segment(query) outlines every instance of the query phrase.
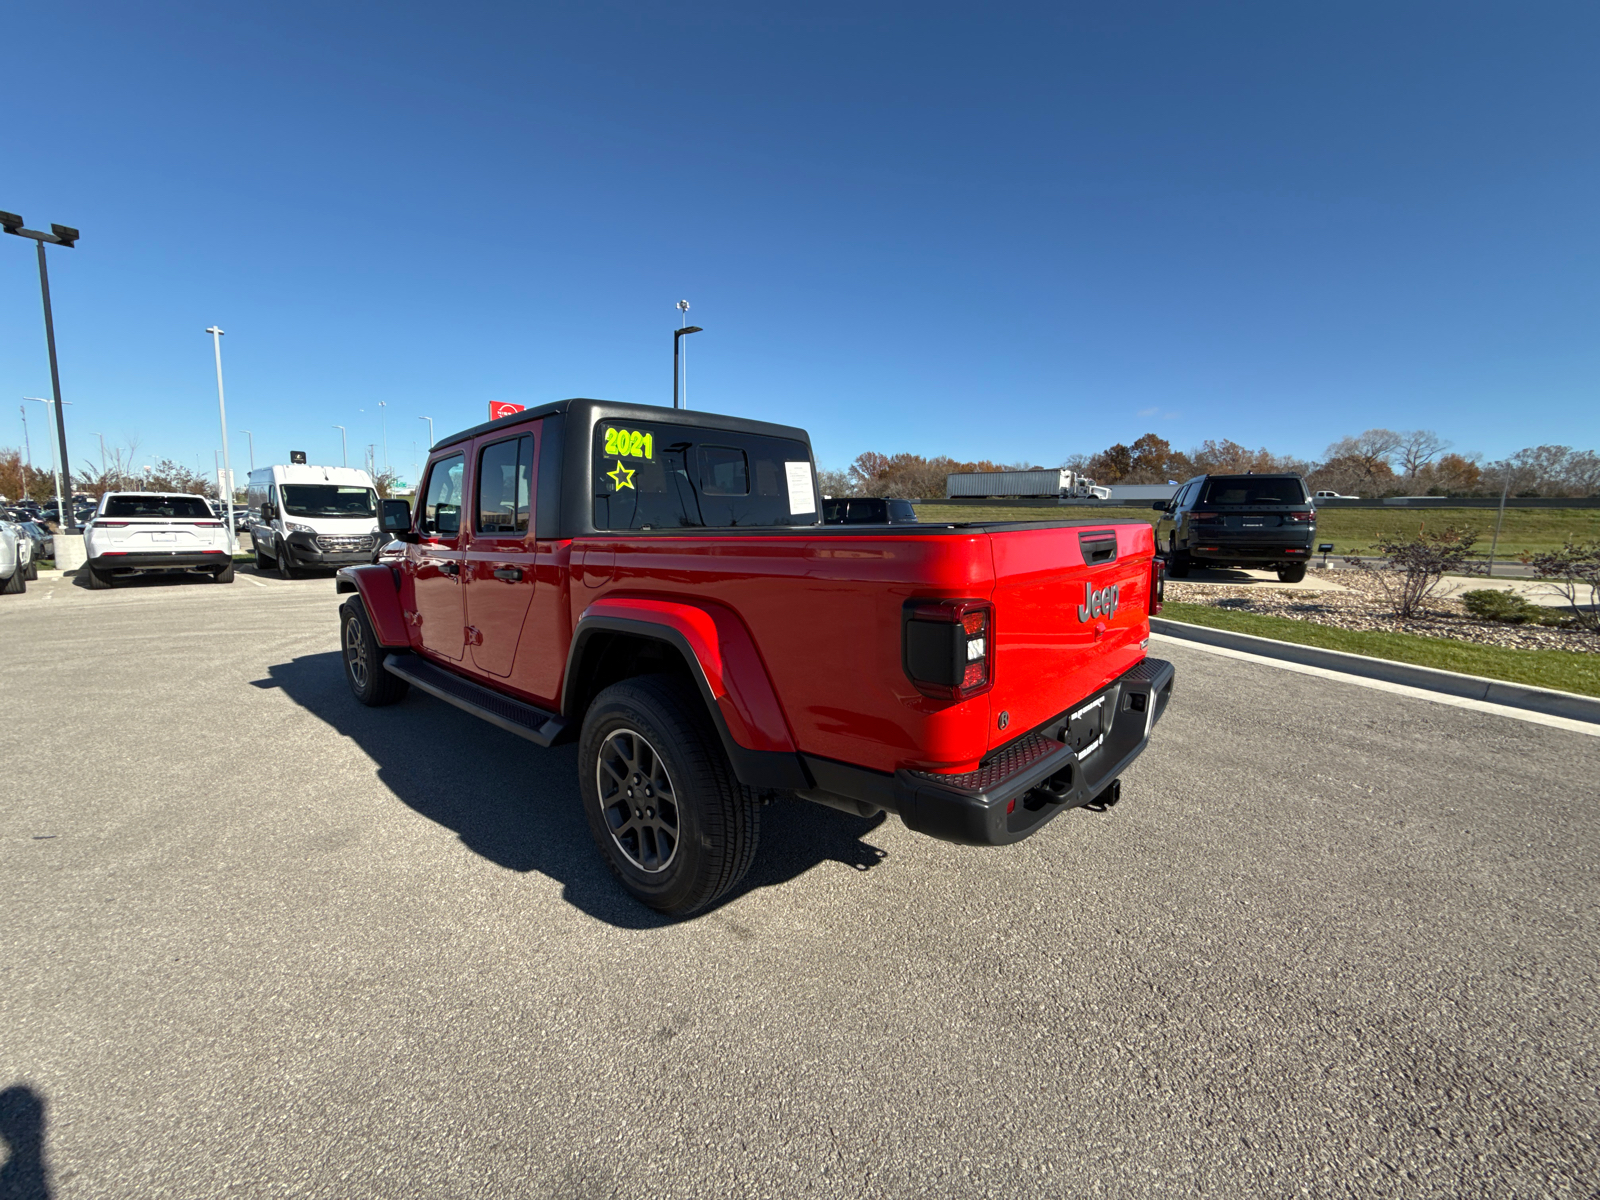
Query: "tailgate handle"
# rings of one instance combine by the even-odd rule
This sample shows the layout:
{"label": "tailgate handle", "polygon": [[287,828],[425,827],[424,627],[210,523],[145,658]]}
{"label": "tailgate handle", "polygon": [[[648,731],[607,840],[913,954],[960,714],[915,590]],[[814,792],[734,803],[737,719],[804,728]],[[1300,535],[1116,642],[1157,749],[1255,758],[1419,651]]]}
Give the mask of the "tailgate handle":
{"label": "tailgate handle", "polygon": [[514,581],[520,581],[523,577],[523,573],[520,569],[514,568],[498,568],[493,571],[493,575],[496,579]]}
{"label": "tailgate handle", "polygon": [[1117,554],[1117,540],[1114,533],[1106,532],[1080,533],[1079,540],[1084,562],[1088,565],[1096,565],[1115,561]]}

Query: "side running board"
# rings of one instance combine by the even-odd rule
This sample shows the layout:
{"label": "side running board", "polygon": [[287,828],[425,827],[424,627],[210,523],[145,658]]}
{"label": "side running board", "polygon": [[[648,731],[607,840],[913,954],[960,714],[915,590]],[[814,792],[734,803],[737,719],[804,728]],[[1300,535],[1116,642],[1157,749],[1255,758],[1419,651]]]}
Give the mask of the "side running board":
{"label": "side running board", "polygon": [[462,677],[410,653],[392,653],[385,658],[383,666],[387,671],[429,694],[497,726],[547,748],[566,730],[567,722],[557,715],[499,693]]}

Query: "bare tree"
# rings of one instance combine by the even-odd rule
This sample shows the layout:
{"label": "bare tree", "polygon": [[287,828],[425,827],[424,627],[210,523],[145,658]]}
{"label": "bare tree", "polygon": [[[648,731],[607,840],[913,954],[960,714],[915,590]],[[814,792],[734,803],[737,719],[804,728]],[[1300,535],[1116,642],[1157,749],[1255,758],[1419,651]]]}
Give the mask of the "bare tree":
{"label": "bare tree", "polygon": [[1340,459],[1351,463],[1369,484],[1380,476],[1392,472],[1392,459],[1404,440],[1401,434],[1388,429],[1374,428],[1353,437],[1346,437],[1328,447],[1326,457],[1329,461]]}
{"label": "bare tree", "polygon": [[1409,479],[1414,479],[1425,465],[1431,462],[1433,458],[1449,447],[1451,443],[1430,430],[1414,430],[1401,434],[1401,441],[1397,449],[1402,474]]}

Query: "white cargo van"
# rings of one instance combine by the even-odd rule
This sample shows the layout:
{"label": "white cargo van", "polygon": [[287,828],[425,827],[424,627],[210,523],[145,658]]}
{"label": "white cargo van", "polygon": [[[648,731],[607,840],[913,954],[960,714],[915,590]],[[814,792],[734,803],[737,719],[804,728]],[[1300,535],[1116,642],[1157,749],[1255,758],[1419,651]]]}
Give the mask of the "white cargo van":
{"label": "white cargo van", "polygon": [[257,570],[275,567],[283,578],[292,578],[297,569],[327,568],[372,561],[379,542],[377,493],[371,476],[363,469],[295,464],[260,468],[250,472],[247,502]]}

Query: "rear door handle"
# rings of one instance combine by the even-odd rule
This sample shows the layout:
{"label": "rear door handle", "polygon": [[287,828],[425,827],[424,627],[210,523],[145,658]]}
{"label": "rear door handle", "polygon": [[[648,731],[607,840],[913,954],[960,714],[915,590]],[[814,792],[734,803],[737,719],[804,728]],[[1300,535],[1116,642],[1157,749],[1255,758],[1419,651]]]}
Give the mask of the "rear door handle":
{"label": "rear door handle", "polygon": [[513,568],[498,568],[493,571],[493,576],[498,579],[513,581],[520,581],[523,577],[523,573],[521,569]]}

